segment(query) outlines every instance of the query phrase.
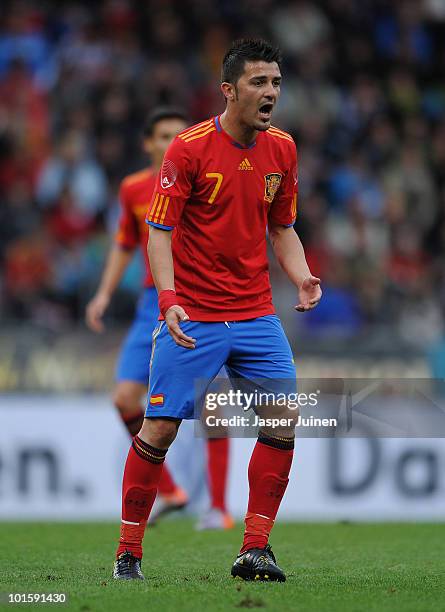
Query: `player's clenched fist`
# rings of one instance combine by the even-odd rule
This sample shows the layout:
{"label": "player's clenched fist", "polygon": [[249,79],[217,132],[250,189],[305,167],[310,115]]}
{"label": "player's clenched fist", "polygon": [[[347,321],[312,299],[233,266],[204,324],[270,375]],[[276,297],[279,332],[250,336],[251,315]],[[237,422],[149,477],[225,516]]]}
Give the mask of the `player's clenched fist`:
{"label": "player's clenched fist", "polygon": [[313,276],[308,276],[302,283],[299,290],[299,303],[295,307],[296,311],[302,312],[313,309],[319,302],[322,296],[322,291],[320,285],[320,279]]}
{"label": "player's clenched fist", "polygon": [[193,338],[184,334],[180,327],[180,322],[189,321],[189,318],[183,308],[178,305],[174,305],[169,308],[165,314],[165,321],[169,331],[173,339],[178,345],[188,349],[195,349],[196,339]]}

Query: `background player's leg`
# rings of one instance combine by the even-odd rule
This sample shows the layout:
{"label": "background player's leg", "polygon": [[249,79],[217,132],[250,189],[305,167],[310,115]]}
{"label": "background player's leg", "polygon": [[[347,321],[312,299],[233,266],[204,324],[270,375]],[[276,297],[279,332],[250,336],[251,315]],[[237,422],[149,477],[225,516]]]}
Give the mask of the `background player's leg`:
{"label": "background player's leg", "polygon": [[[226,503],[226,492],[229,463],[230,445],[227,429],[220,427],[216,438],[212,437],[215,432],[205,424],[205,419],[201,418],[201,425],[205,434],[207,435],[207,479],[210,502],[210,506],[201,516],[196,526],[197,530],[231,529],[235,526],[235,522],[227,510]],[[224,366],[218,374],[217,378],[218,384],[213,380],[212,391],[214,392],[221,387],[225,389],[228,382],[228,375]],[[224,416],[217,411],[214,416]]]}
{"label": "background player's leg", "polygon": [[122,494],[122,511],[121,534],[117,551],[117,557],[126,551],[131,552],[136,558],[142,558],[142,542],[148,518],[155,499],[167,450],[176,436],[181,420],[165,420],[157,417],[156,419],[145,419],[141,431],[134,438],[128,454],[124,472]]}
{"label": "background player's leg", "polygon": [[120,380],[116,385],[113,396],[113,402],[127,430],[131,437],[137,434],[141,429],[144,417],[143,399],[146,394],[146,385],[132,380]]}
{"label": "background player's leg", "polygon": [[209,490],[211,504],[211,508],[215,508],[221,510],[224,514],[226,511],[226,498],[225,500],[228,467],[229,451],[229,438],[214,438],[207,441],[207,459]]}
{"label": "background player's leg", "polygon": [[229,438],[211,438],[207,440],[207,466],[210,507],[200,518],[196,526],[197,530],[230,529],[236,525],[226,506],[226,490],[229,460],[229,453],[230,445]]}
{"label": "background player's leg", "polygon": [[164,464],[159,484],[158,491],[161,495],[166,497],[173,495],[178,488],[173,478],[171,473],[165,464]]}
{"label": "background player's leg", "polygon": [[210,503],[210,507],[200,518],[196,526],[197,531],[202,531],[216,529],[233,529],[235,522],[230,514],[227,510],[226,499],[227,477],[229,465],[229,455],[230,445],[229,438],[209,438],[207,441],[207,478],[209,490]]}

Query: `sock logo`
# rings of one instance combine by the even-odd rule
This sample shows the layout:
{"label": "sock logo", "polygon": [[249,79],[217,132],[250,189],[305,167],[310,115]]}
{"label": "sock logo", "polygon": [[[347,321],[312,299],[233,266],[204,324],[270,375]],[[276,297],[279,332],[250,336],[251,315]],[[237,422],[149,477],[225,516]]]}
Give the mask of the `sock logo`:
{"label": "sock logo", "polygon": [[127,491],[124,500],[124,504],[126,507],[128,513],[126,517],[130,520],[134,520],[138,521],[146,518],[148,503],[148,498],[150,493],[151,492],[140,488],[134,487]]}
{"label": "sock logo", "polygon": [[277,499],[281,499],[284,495],[288,483],[288,479],[283,479],[275,478],[270,484],[270,488],[268,492],[267,491],[267,496]]}

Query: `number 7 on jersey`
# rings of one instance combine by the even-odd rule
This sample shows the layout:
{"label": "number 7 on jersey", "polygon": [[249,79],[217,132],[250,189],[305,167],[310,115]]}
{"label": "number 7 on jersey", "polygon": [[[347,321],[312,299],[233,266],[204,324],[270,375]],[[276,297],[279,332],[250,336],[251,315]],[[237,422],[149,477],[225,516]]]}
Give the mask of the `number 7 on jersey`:
{"label": "number 7 on jersey", "polygon": [[215,200],[220,189],[223,179],[223,174],[219,173],[215,173],[211,172],[213,173],[206,173],[206,178],[211,178],[216,179],[216,183],[212,193],[208,199],[208,203],[212,204]]}

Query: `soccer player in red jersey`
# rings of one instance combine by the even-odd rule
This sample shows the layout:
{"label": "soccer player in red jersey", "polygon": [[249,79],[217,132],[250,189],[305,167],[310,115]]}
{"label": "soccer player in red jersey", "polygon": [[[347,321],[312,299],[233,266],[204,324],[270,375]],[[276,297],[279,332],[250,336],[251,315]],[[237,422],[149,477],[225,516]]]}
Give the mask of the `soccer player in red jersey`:
{"label": "soccer player in red jersey", "polygon": [[[157,294],[150,269],[147,250],[148,228],[145,219],[148,205],[165,152],[176,135],[187,127],[188,123],[184,113],[176,108],[161,107],[152,112],[145,124],[143,146],[145,152],[150,155],[152,166],[129,176],[122,181],[120,192],[121,213],[113,247],[110,251],[98,289],[86,310],[86,322],[90,328],[98,334],[104,330],[102,318],[119,283],[137,248],[141,248],[145,262],[144,290],[139,301],[136,316],[122,348],[116,370],[116,384],[114,392],[114,403],[125,426],[132,437],[140,431],[144,417],[143,402],[146,395],[149,373],[149,357],[151,350],[152,333],[157,323],[159,314]],[[209,440],[207,446],[211,509],[200,521],[204,528],[230,528],[234,521],[225,509],[225,492],[229,448],[227,439]],[[159,484],[156,516],[152,515],[152,522],[160,516],[183,507],[188,501],[186,493],[176,484],[165,464]]]}
{"label": "soccer player in red jersey", "polygon": [[[293,228],[296,215],[297,181],[296,148],[291,135],[271,125],[272,111],[279,97],[281,80],[279,51],[262,40],[241,40],[233,44],[223,61],[221,90],[226,100],[225,113],[188,129],[177,136],[167,151],[148,210],[147,222],[150,226],[149,258],[159,297],[161,320],[153,336],[148,405],[143,426],[130,448],[124,472],[121,534],[114,570],[115,579],[143,579],[141,564],[144,529],[155,497],[163,462],[183,418],[194,418],[194,380],[204,378],[211,382],[224,364],[232,379],[278,381],[288,381],[287,389],[296,392],[295,370],[291,350],[273,306],[266,249],[267,230],[276,257],[298,293],[297,311],[313,309],[321,298],[320,280],[310,273],[299,238]],[[249,496],[243,544],[232,568],[232,575],[246,579],[285,581],[285,575],[275,560],[268,539],[288,482],[294,447],[294,422],[286,428],[261,427],[249,466]]]}

